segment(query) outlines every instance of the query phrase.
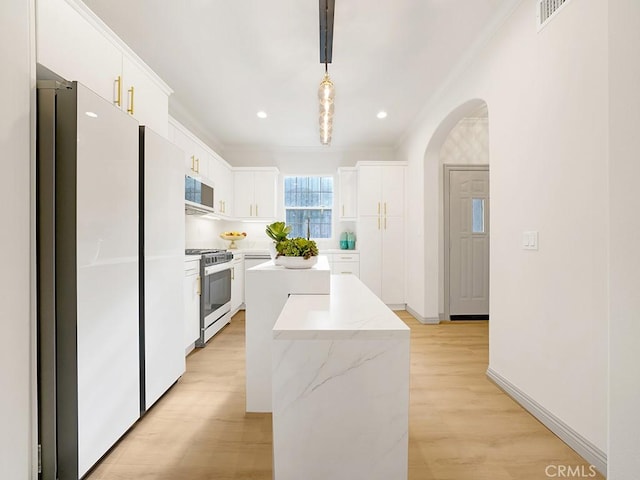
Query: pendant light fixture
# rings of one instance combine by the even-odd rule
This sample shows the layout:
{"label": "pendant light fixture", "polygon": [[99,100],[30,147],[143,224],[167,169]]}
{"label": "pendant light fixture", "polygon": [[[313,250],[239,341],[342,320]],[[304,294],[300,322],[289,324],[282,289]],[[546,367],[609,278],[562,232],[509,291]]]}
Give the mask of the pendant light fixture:
{"label": "pendant light fixture", "polygon": [[329,76],[328,71],[328,63],[331,63],[335,0],[319,0],[320,38],[320,62],[325,64],[325,73],[318,90],[320,139],[323,145],[329,145],[331,141],[333,122],[335,90],[334,85]]}

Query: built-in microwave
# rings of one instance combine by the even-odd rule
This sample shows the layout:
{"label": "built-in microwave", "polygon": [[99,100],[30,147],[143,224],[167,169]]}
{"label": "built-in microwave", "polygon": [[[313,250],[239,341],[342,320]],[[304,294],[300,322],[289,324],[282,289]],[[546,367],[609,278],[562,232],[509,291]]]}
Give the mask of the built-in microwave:
{"label": "built-in microwave", "polygon": [[201,210],[205,213],[214,213],[214,188],[191,176],[185,175],[185,205],[189,208]]}

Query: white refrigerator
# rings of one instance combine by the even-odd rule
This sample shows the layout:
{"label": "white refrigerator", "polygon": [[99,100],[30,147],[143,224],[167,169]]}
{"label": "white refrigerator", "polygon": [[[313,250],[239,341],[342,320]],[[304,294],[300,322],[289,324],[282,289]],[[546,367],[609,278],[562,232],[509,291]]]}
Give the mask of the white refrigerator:
{"label": "white refrigerator", "polygon": [[77,82],[47,81],[38,85],[37,243],[39,440],[42,450],[42,479],[79,480],[140,417],[139,285],[138,122]]}
{"label": "white refrigerator", "polygon": [[140,290],[141,412],[146,411],[168,390],[185,371],[184,336],[184,263],[185,245],[183,152],[173,144],[148,128],[140,126]]}

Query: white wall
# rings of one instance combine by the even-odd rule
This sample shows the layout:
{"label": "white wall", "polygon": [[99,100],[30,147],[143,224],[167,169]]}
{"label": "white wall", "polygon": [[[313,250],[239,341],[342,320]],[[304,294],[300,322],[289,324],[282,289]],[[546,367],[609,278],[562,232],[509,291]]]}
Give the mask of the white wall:
{"label": "white wall", "polygon": [[224,149],[224,159],[234,167],[251,167],[274,166],[279,168],[282,174],[318,174],[336,171],[338,167],[354,166],[359,161],[391,161],[396,160],[395,150],[389,149],[372,149],[368,150],[358,149],[349,150],[330,147],[321,147],[317,148],[293,148],[266,150],[268,149]]}
{"label": "white wall", "polygon": [[[491,167],[491,246],[490,367],[602,451],[607,449],[607,327],[608,221],[609,209],[607,155],[607,3],[600,0],[569,1],[556,18],[538,34],[535,21],[536,0],[523,0],[494,36],[472,56],[472,62],[428,106],[402,145],[400,158],[409,161],[409,223],[419,234],[408,236],[409,250],[415,253],[407,268],[411,283],[408,293],[408,305],[424,318],[438,315],[438,239],[439,163],[437,154],[424,155],[434,135],[453,110],[473,99],[484,99],[488,105]],[[520,249],[522,231],[539,230],[541,250],[533,252]]]}
{"label": "white wall", "polygon": [[32,346],[31,275],[31,175],[32,161],[30,119],[32,75],[32,2],[21,0],[3,0],[0,4],[0,63],[3,67],[0,77],[0,90],[3,94],[0,122],[0,222],[2,226],[0,237],[0,330],[0,471],[3,479],[30,479],[32,472],[32,414],[31,377],[33,352]]}
{"label": "white wall", "polygon": [[640,338],[640,250],[637,243],[640,238],[640,220],[637,182],[640,177],[640,162],[637,157],[640,150],[640,138],[638,131],[640,120],[640,3],[636,0],[609,0],[609,39],[610,144],[609,149],[610,159],[609,188],[611,194],[610,209],[610,281],[609,285],[610,299],[610,416],[608,475],[609,480],[624,480],[640,477],[640,449],[638,445],[638,435],[640,429],[640,350],[637,343]]}

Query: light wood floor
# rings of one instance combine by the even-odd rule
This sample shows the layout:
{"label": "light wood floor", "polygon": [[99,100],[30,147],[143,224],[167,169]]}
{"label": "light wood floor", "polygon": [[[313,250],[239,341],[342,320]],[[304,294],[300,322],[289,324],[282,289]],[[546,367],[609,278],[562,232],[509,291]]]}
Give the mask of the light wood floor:
{"label": "light wood floor", "polygon": [[[548,465],[584,466],[586,475],[590,473],[586,462],[484,377],[488,362],[488,325],[486,321],[421,325],[406,312],[397,313],[411,327],[411,372],[409,470],[409,480],[540,480],[551,478],[544,472]],[[244,315],[241,311],[226,328],[210,341],[207,348],[195,351],[187,358],[187,373],[113,449],[86,479],[91,480],[272,480],[271,414],[246,414],[244,410]],[[554,474],[558,471],[552,466],[548,473]]]}

